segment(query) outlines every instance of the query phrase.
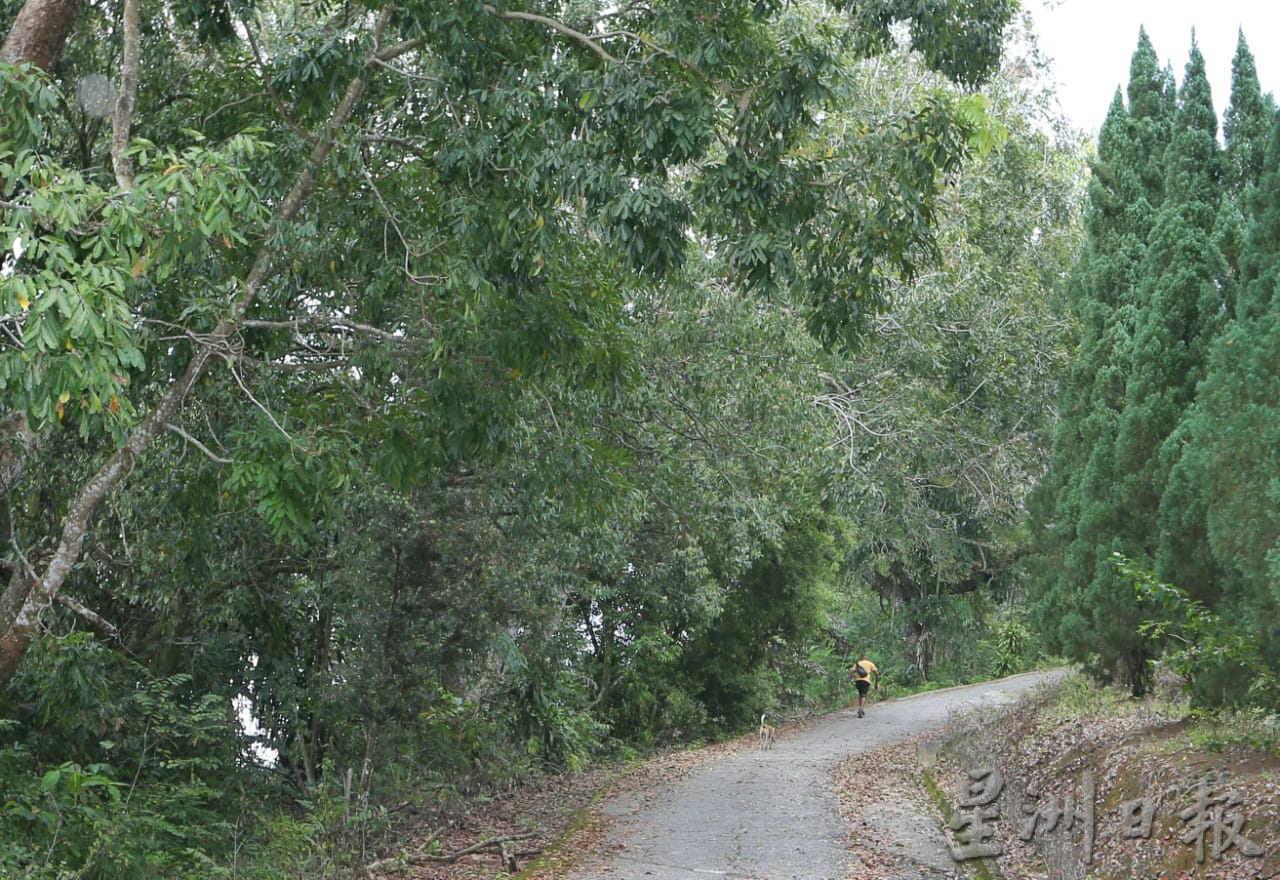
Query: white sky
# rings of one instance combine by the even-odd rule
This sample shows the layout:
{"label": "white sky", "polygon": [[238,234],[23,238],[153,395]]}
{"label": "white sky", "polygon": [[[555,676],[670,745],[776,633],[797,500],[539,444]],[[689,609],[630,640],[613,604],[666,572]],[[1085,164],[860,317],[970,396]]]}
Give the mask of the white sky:
{"label": "white sky", "polygon": [[1078,127],[1094,132],[1102,123],[1117,87],[1126,87],[1131,57],[1137,45],[1139,26],[1144,26],[1162,64],[1169,64],[1180,86],[1189,54],[1192,29],[1204,59],[1220,124],[1230,96],[1231,65],[1241,28],[1254,59],[1263,91],[1280,95],[1280,2],[1276,0],[1022,0],[1034,17],[1043,52],[1052,58],[1060,101],[1069,119]]}

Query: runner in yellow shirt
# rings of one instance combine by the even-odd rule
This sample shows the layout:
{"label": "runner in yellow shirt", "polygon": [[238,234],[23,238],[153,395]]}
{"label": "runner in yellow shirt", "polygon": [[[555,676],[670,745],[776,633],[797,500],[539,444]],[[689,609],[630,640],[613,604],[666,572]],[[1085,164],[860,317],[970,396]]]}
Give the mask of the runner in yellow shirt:
{"label": "runner in yellow shirt", "polygon": [[879,675],[878,668],[864,653],[861,658],[851,669],[858,692],[858,717],[862,718],[865,714],[864,710],[867,694],[871,686],[873,678],[877,687],[879,683]]}

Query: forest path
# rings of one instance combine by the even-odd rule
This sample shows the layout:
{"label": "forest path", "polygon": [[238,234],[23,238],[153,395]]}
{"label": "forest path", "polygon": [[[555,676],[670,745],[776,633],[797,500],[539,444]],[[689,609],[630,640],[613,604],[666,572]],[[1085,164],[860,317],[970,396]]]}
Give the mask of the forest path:
{"label": "forest path", "polygon": [[[735,880],[832,880],[848,877],[851,858],[832,778],[834,768],[851,756],[885,747],[941,726],[965,714],[1008,703],[1040,685],[1061,678],[1063,671],[1028,673],[986,683],[943,690],[873,704],[861,720],[854,709],[841,710],[812,721],[804,730],[783,737],[771,751],[743,750],[709,763],[690,775],[607,801],[600,809],[615,821],[600,847],[563,880],[704,880],[719,877]],[[900,828],[897,834],[918,835],[920,848],[939,848],[936,830]]]}

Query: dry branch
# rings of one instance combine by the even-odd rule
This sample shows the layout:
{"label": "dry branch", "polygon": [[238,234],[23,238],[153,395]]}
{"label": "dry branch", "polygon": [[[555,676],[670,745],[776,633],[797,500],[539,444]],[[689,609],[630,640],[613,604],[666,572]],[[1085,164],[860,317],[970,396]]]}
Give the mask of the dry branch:
{"label": "dry branch", "polygon": [[430,863],[454,863],[466,856],[487,852],[501,856],[505,864],[512,864],[516,859],[541,854],[541,850],[514,851],[509,845],[514,842],[534,838],[537,834],[532,832],[513,835],[506,835],[490,838],[449,854],[432,854],[421,851],[438,839],[440,832],[436,832],[415,852],[402,854],[378,860],[365,866],[364,873],[369,874],[386,871],[401,867]]}

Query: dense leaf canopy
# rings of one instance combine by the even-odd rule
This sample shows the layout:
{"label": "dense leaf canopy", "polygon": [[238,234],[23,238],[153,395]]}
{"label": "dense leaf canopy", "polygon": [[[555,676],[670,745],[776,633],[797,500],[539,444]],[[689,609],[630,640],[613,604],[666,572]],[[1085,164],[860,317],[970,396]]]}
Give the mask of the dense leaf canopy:
{"label": "dense leaf canopy", "polygon": [[[841,699],[853,643],[878,645],[886,676],[909,680],[1013,668],[1026,660],[1025,637],[988,647],[995,604],[1021,596],[1022,499],[1043,468],[1071,321],[1056,290],[1079,241],[1080,142],[1037,114],[1036,58],[999,67],[1013,1],[841,3],[732,2],[299,5],[146,1],[84,7],[53,60],[12,54],[0,94],[0,241],[4,246],[0,363],[6,413],[0,459],[7,585],[0,604],[0,728],[15,735],[0,751],[0,777],[15,784],[0,824],[32,843],[0,857],[0,871],[66,863],[91,876],[203,876],[251,849],[265,876],[356,869],[389,805],[410,799],[438,810],[459,793],[505,784],[535,768],[581,767],[610,745],[642,746],[725,734],[768,710],[813,709]],[[1026,632],[1004,605],[1004,633]]]}

